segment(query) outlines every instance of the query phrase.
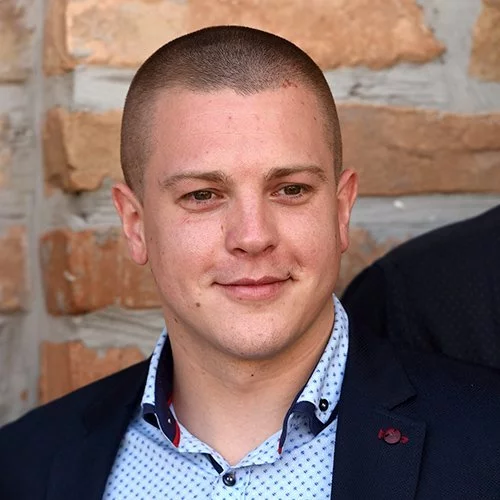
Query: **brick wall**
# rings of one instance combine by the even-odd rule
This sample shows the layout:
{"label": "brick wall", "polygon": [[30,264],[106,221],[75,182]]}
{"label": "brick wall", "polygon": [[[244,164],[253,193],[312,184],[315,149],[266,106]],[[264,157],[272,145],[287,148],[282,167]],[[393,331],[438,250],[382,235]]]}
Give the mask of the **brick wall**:
{"label": "brick wall", "polygon": [[361,174],[361,196],[353,217],[352,246],[343,262],[339,290],[364,266],[401,241],[432,228],[480,212],[500,202],[500,4],[499,0],[363,0],[312,2],[305,0],[159,0],[0,0],[0,423],[9,421],[34,406],[146,357],[163,325],[158,301],[149,271],[130,263],[108,192],[113,181],[121,177],[118,154],[118,141],[121,107],[134,71],[145,57],[164,42],[183,33],[209,24],[245,24],[270,30],[297,42],[321,64],[338,102],[345,145],[345,162]]}

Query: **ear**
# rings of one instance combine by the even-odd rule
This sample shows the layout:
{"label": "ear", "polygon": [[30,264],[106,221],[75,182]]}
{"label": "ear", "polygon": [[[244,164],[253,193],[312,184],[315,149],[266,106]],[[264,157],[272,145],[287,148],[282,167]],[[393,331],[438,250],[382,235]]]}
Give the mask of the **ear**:
{"label": "ear", "polygon": [[148,262],[147,251],[145,241],[142,204],[128,186],[123,183],[118,183],[112,187],[112,197],[114,205],[120,217],[124,233],[126,238],[129,251],[131,257],[134,262],[139,265],[144,265]]}
{"label": "ear", "polygon": [[354,170],[348,169],[342,172],[338,182],[337,193],[337,214],[339,226],[339,233],[341,252],[344,253],[347,249],[349,245],[349,225],[352,208],[356,199],[358,190],[358,178],[357,174]]}

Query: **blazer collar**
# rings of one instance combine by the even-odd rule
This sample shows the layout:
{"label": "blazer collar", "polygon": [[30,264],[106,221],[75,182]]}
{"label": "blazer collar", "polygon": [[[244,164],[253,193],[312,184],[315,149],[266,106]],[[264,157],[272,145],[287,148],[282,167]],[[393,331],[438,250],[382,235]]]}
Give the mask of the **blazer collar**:
{"label": "blazer collar", "polygon": [[[76,419],[64,446],[56,455],[52,464],[47,490],[46,500],[93,500],[101,499],[109,473],[114,462],[117,450],[129,422],[139,405],[144,387],[149,361],[147,360],[94,385],[94,392],[90,394],[91,402],[84,411],[80,419]],[[91,387],[84,389],[92,391]]]}
{"label": "blazer collar", "polygon": [[[351,320],[349,352],[340,402],[334,459],[334,473],[331,498],[339,499],[368,498],[372,500],[394,498],[404,500],[415,498],[425,434],[425,423],[411,417],[411,406],[416,393],[396,355],[393,346],[381,340],[360,323],[354,325]],[[402,434],[399,442],[391,444],[393,436],[397,441],[398,433]]]}

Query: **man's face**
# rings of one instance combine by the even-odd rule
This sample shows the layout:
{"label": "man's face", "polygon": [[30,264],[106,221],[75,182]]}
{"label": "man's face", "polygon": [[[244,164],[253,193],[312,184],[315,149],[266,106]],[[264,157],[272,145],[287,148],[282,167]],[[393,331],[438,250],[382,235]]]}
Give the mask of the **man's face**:
{"label": "man's face", "polygon": [[[139,263],[149,262],[160,293],[169,335],[189,346],[212,350],[240,359],[272,359],[307,340],[326,339],[333,322],[332,292],[338,275],[340,255],[348,246],[347,228],[351,207],[356,194],[356,177],[351,171],[345,171],[336,186],[332,152],[326,139],[323,119],[314,94],[302,86],[288,86],[243,97],[230,90],[207,93],[170,91],[159,98],[153,128],[154,149],[144,174],[143,206],[134,201],[138,208],[131,236],[127,234],[133,258]],[[118,208],[126,225],[122,209]]]}

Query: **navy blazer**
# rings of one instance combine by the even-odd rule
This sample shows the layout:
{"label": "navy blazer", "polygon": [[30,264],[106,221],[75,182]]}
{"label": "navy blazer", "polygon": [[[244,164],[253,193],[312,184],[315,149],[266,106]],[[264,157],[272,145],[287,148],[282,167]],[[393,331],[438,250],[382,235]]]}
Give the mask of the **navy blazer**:
{"label": "navy blazer", "polygon": [[[396,350],[391,344],[377,340],[362,324],[351,326],[350,345],[339,409],[334,465],[332,497],[336,500],[482,499],[500,499],[500,380],[495,372],[428,354],[415,354]],[[140,403],[148,366],[146,361],[84,388],[34,411],[0,430],[0,499],[8,500],[96,500],[101,498],[119,445],[134,411]]]}

